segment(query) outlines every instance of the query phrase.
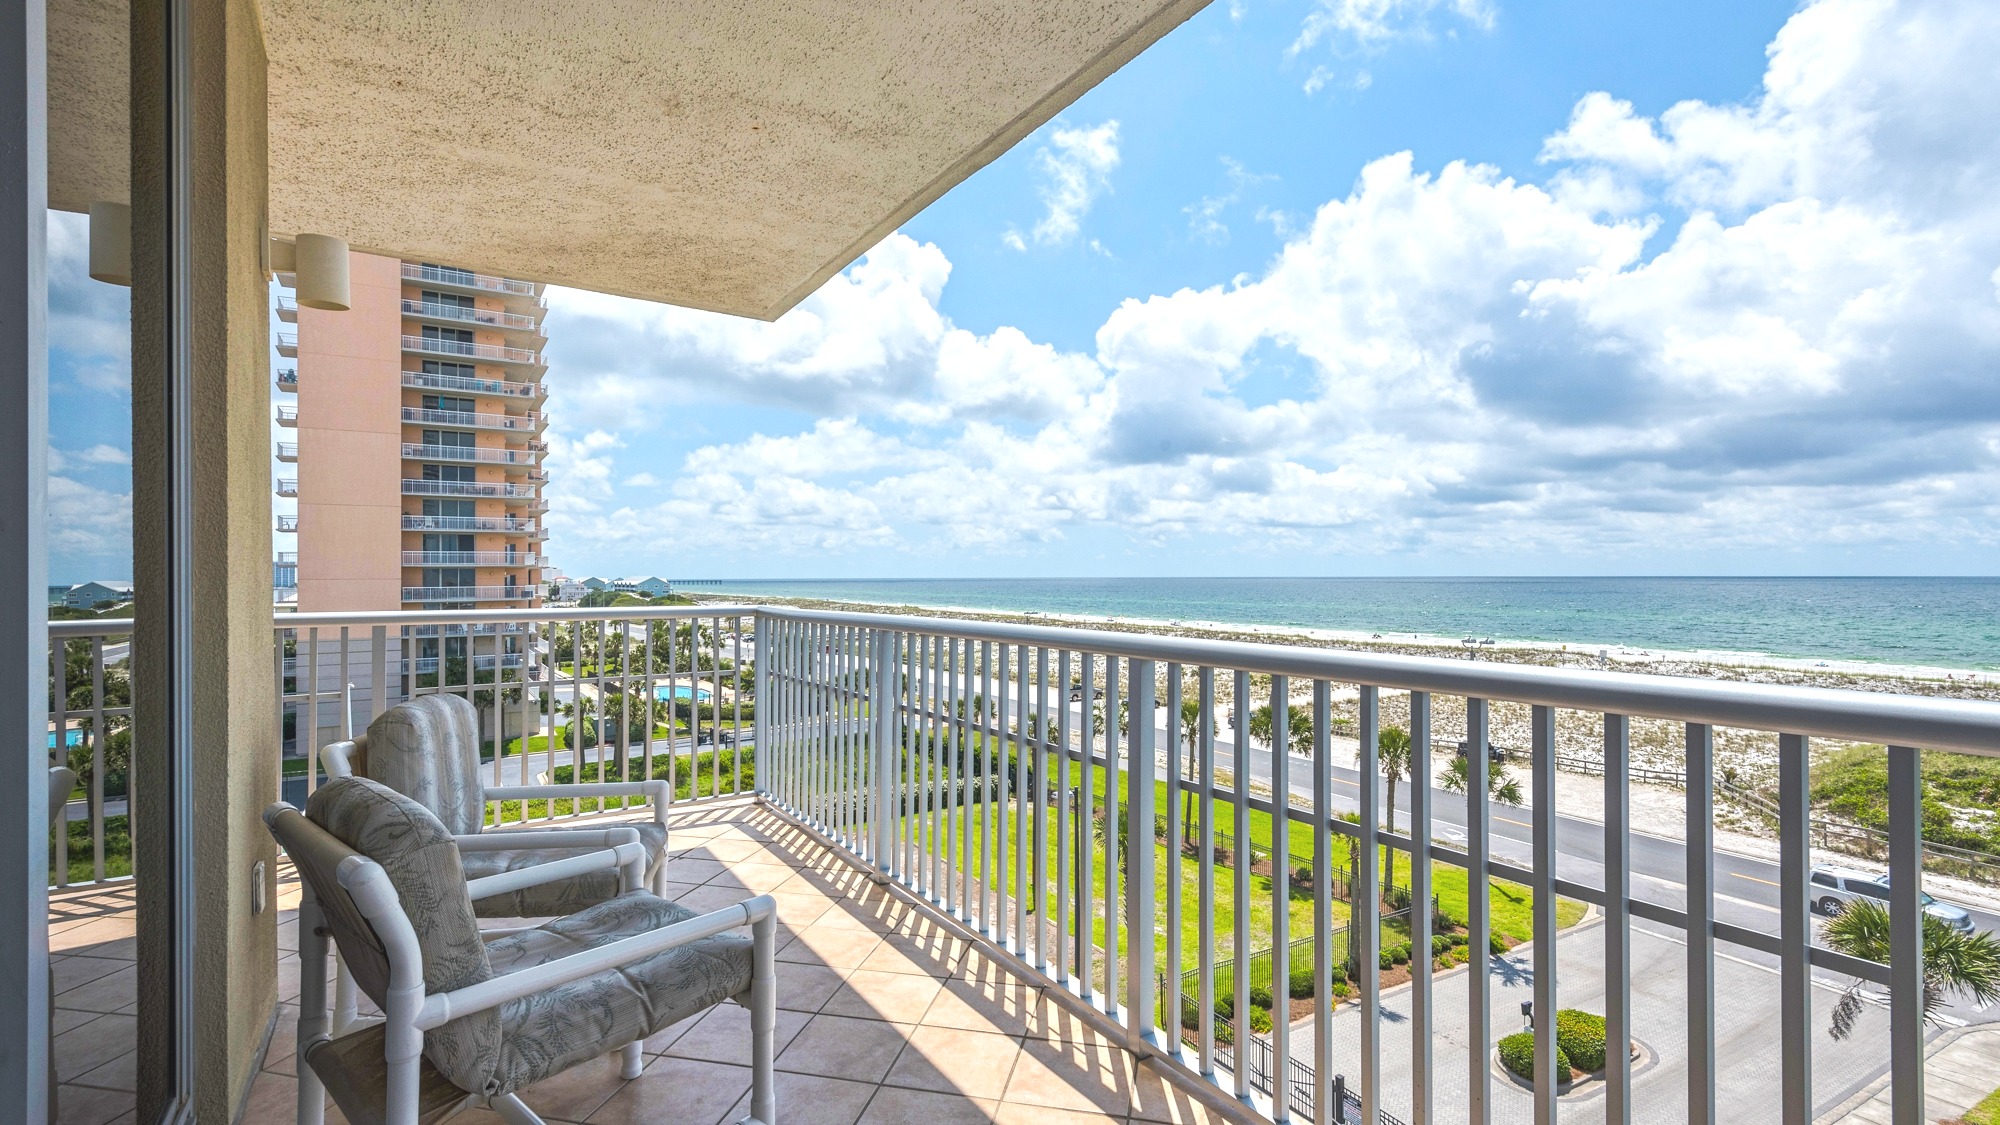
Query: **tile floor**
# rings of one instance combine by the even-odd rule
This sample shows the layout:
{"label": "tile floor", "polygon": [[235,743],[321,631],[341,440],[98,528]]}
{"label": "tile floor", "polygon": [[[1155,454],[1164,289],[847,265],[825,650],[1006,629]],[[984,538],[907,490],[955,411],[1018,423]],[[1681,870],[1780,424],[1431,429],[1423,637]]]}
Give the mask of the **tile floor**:
{"label": "tile floor", "polygon": [[[673,816],[670,896],[696,909],[718,907],[761,892],[774,895],[780,916],[778,1102],[782,1125],[1017,1123],[1201,1122],[1257,1119],[1225,1105],[1221,1112],[1152,1064],[1136,1062],[1101,1025],[1032,980],[1015,977],[958,926],[867,879],[782,815],[749,802],[693,807]],[[130,1119],[132,931],[128,897],[101,894],[63,902],[52,914],[52,945],[57,951],[62,1124],[99,1125]],[[603,1125],[717,1125],[748,1113],[748,1020],[742,1009],[726,1004],[648,1039],[645,1071],[636,1080],[620,1080],[610,1059],[589,1063],[523,1092],[524,1100],[550,1121]],[[280,1019],[241,1120],[247,1125],[290,1122],[295,1112],[293,1032],[299,983],[293,882],[280,887]],[[466,1125],[499,1125],[487,1110],[467,1110],[453,1119]]]}

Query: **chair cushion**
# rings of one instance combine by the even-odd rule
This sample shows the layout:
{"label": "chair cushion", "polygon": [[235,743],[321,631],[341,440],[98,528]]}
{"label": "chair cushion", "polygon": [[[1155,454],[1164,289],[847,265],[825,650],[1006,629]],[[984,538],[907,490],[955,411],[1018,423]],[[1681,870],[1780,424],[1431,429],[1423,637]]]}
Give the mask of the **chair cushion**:
{"label": "chair cushion", "polygon": [[[329,834],[381,866],[396,891],[401,907],[417,937],[425,993],[447,992],[491,979],[493,972],[466,887],[457,846],[441,821],[421,804],[370,778],[351,777],[333,780],[317,789],[307,803],[306,816]],[[425,1033],[425,1052],[442,1073],[465,1089],[474,1089],[464,1077],[484,1072],[498,1056],[502,1024],[497,1014],[488,1010],[462,1017]],[[370,997],[386,1008],[386,995]]]}
{"label": "chair cushion", "polygon": [[[462,1086],[491,1096],[518,1090],[634,1040],[642,1039],[747,990],[752,983],[754,942],[746,930],[717,935],[500,1006],[502,1032],[496,1064],[475,1087],[455,1078]],[[496,972],[511,973],[696,917],[697,912],[643,891],[632,891],[541,927],[490,941],[486,951]]]}
{"label": "chair cushion", "polygon": [[[567,915],[617,897],[622,891],[617,870],[609,869],[474,901],[474,909],[479,917],[542,917]],[[539,829],[506,829],[485,832],[488,837],[498,831],[523,837],[521,847],[498,850],[474,849],[460,854],[467,879],[479,878],[588,852],[593,849],[534,847],[532,838]],[[652,821],[633,821],[620,825],[636,829],[647,854],[646,874],[649,880],[663,861],[667,833],[665,827]],[[558,831],[572,826],[554,826]]]}
{"label": "chair cushion", "polygon": [[368,776],[428,807],[453,835],[479,833],[486,813],[483,785],[479,776],[479,734],[477,713],[471,703],[457,695],[432,693],[385,710],[369,725],[365,768]]}

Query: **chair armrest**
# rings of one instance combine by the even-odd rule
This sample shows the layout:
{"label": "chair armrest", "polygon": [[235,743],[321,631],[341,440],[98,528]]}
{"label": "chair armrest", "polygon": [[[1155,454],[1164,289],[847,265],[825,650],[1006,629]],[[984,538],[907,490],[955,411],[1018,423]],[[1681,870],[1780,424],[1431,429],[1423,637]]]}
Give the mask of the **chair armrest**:
{"label": "chair armrest", "polygon": [[344,778],[354,775],[350,759],[350,752],[354,745],[350,739],[328,743],[320,748],[320,762],[330,778]]}
{"label": "chair armrest", "polygon": [[639,831],[627,825],[598,829],[573,829],[551,830],[498,828],[475,834],[454,835],[453,839],[461,851],[501,850],[511,848],[563,849],[574,848],[610,849],[622,844],[640,842]]}
{"label": "chair armrest", "polygon": [[[415,1022],[418,1030],[428,1030],[470,1013],[485,1010],[570,982],[633,963],[686,944],[775,917],[775,901],[770,895],[761,895],[721,909],[602,946],[455,990],[426,996]],[[774,926],[757,926],[758,942],[774,941]]]}
{"label": "chair armrest", "polygon": [[643,846],[633,840],[611,848],[544,862],[527,867],[467,881],[466,889],[469,896],[473,901],[602,870],[644,864],[646,858]]}

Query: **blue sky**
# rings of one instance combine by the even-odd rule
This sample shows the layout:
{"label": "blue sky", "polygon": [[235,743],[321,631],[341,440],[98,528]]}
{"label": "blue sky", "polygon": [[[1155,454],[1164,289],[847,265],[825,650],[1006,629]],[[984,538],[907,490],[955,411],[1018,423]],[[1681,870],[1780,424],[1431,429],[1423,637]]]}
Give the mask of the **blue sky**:
{"label": "blue sky", "polygon": [[[566,572],[768,577],[955,575],[1636,573],[1991,573],[2000,529],[2000,145],[1982,114],[2000,99],[2000,13],[1982,3],[1509,4],[1506,0],[1218,0],[773,325],[563,290],[551,296],[552,556]],[[93,517],[128,493],[126,400],[102,343],[122,292],[61,276],[54,283],[55,575],[122,576],[117,522]],[[65,219],[52,236],[52,273],[82,268]]]}

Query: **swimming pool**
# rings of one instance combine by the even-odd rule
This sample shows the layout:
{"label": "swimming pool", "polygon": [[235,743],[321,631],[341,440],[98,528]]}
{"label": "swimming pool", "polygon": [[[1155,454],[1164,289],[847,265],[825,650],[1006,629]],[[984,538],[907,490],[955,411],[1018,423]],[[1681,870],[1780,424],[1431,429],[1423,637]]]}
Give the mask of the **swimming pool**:
{"label": "swimming pool", "polygon": [[701,703],[709,702],[712,694],[707,688],[693,689],[685,685],[658,685],[655,691],[655,698],[660,701],[692,698]]}
{"label": "swimming pool", "polygon": [[[73,728],[67,731],[67,736],[64,744],[68,747],[76,747],[83,744],[84,736],[84,730]],[[51,730],[48,735],[47,747],[52,750],[57,747],[57,733]]]}

